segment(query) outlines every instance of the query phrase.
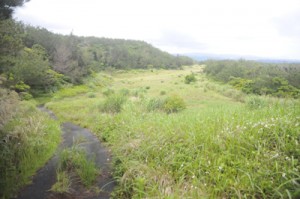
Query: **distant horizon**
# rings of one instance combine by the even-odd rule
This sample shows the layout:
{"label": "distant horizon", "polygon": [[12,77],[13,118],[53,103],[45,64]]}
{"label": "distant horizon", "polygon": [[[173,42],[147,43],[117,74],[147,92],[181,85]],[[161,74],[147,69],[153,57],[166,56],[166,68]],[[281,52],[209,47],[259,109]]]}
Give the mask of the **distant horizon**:
{"label": "distant horizon", "polygon": [[144,41],[164,51],[174,54],[199,53],[233,55],[244,57],[252,56],[265,57],[272,59],[281,59],[296,60],[300,58],[300,29],[298,25],[300,18],[300,5],[298,0],[275,1],[271,0],[260,1],[256,0],[247,1],[231,0],[226,1],[218,0],[206,0],[202,1],[192,0],[181,1],[177,0],[167,0],[163,1],[155,0],[148,1],[130,0],[126,1],[116,0],[106,1],[88,0],[84,1],[60,0],[31,0],[15,10],[14,18],[30,25],[43,27],[54,33],[67,34],[72,33],[78,36],[89,36],[138,40]]}
{"label": "distant horizon", "polygon": [[294,59],[276,58],[264,57],[254,56],[248,55],[250,56],[243,56],[231,54],[232,55],[226,54],[218,54],[196,53],[185,53],[181,54],[177,54],[180,55],[187,56],[194,59],[198,61],[215,60],[240,60],[240,59],[249,61],[253,61],[269,63],[300,63],[300,59]]}

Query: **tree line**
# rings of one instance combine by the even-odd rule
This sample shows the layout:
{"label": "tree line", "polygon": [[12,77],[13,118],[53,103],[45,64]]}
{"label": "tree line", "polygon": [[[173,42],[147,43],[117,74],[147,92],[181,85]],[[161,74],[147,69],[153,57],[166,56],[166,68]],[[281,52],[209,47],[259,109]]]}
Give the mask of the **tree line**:
{"label": "tree line", "polygon": [[80,84],[84,78],[95,72],[107,69],[121,69],[154,68],[175,69],[179,68],[183,65],[188,65],[193,64],[193,60],[187,57],[181,56],[175,56],[160,50],[143,41],[89,37],[80,37],[72,34],[68,35],[55,34],[45,29],[22,24],[11,19],[0,19],[0,73],[2,81],[1,85],[21,93],[47,92],[55,91],[61,84],[65,83]]}
{"label": "tree line", "polygon": [[230,84],[234,87],[248,94],[268,95],[272,96],[281,97],[287,97],[300,98],[300,63],[283,63],[277,64],[254,62],[256,61],[237,60],[239,61],[227,60],[218,61],[210,60],[205,62],[206,68],[205,66],[204,72],[213,79],[221,82]]}

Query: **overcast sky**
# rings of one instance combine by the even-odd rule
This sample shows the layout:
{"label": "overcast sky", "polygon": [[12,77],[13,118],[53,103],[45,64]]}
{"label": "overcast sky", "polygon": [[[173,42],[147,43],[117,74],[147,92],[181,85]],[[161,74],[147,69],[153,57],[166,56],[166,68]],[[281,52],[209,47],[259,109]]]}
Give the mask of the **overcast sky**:
{"label": "overcast sky", "polygon": [[16,9],[14,16],[16,19],[35,26],[40,26],[57,33],[70,34],[72,31],[74,35],[143,40],[163,50],[173,53],[200,53],[219,54],[238,55],[242,57],[253,56],[282,59],[300,59],[300,0],[294,0],[83,0],[32,0],[21,8]]}

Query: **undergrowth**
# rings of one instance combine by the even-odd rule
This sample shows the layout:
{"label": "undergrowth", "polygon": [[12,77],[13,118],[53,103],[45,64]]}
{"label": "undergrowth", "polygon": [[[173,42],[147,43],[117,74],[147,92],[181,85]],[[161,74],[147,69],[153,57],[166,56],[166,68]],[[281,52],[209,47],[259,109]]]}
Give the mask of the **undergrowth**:
{"label": "undergrowth", "polygon": [[[54,153],[60,141],[60,129],[58,121],[53,121],[46,113],[42,113],[35,108],[35,104],[28,102],[21,102],[10,94],[0,96],[1,117],[5,117],[0,126],[0,198],[9,198],[13,197],[19,189],[26,184],[30,183],[31,179],[30,177],[36,172],[36,170],[43,166],[46,162]],[[5,96],[10,97],[5,99]]]}

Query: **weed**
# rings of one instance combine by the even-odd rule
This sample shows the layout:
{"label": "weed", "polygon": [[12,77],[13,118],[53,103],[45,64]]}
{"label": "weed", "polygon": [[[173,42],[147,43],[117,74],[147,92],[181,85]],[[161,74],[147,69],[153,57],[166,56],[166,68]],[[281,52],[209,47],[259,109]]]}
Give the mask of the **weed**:
{"label": "weed", "polygon": [[61,193],[68,193],[70,192],[71,182],[69,175],[68,176],[67,172],[63,171],[57,171],[56,178],[57,176],[57,182],[52,186],[50,190],[54,192]]}

